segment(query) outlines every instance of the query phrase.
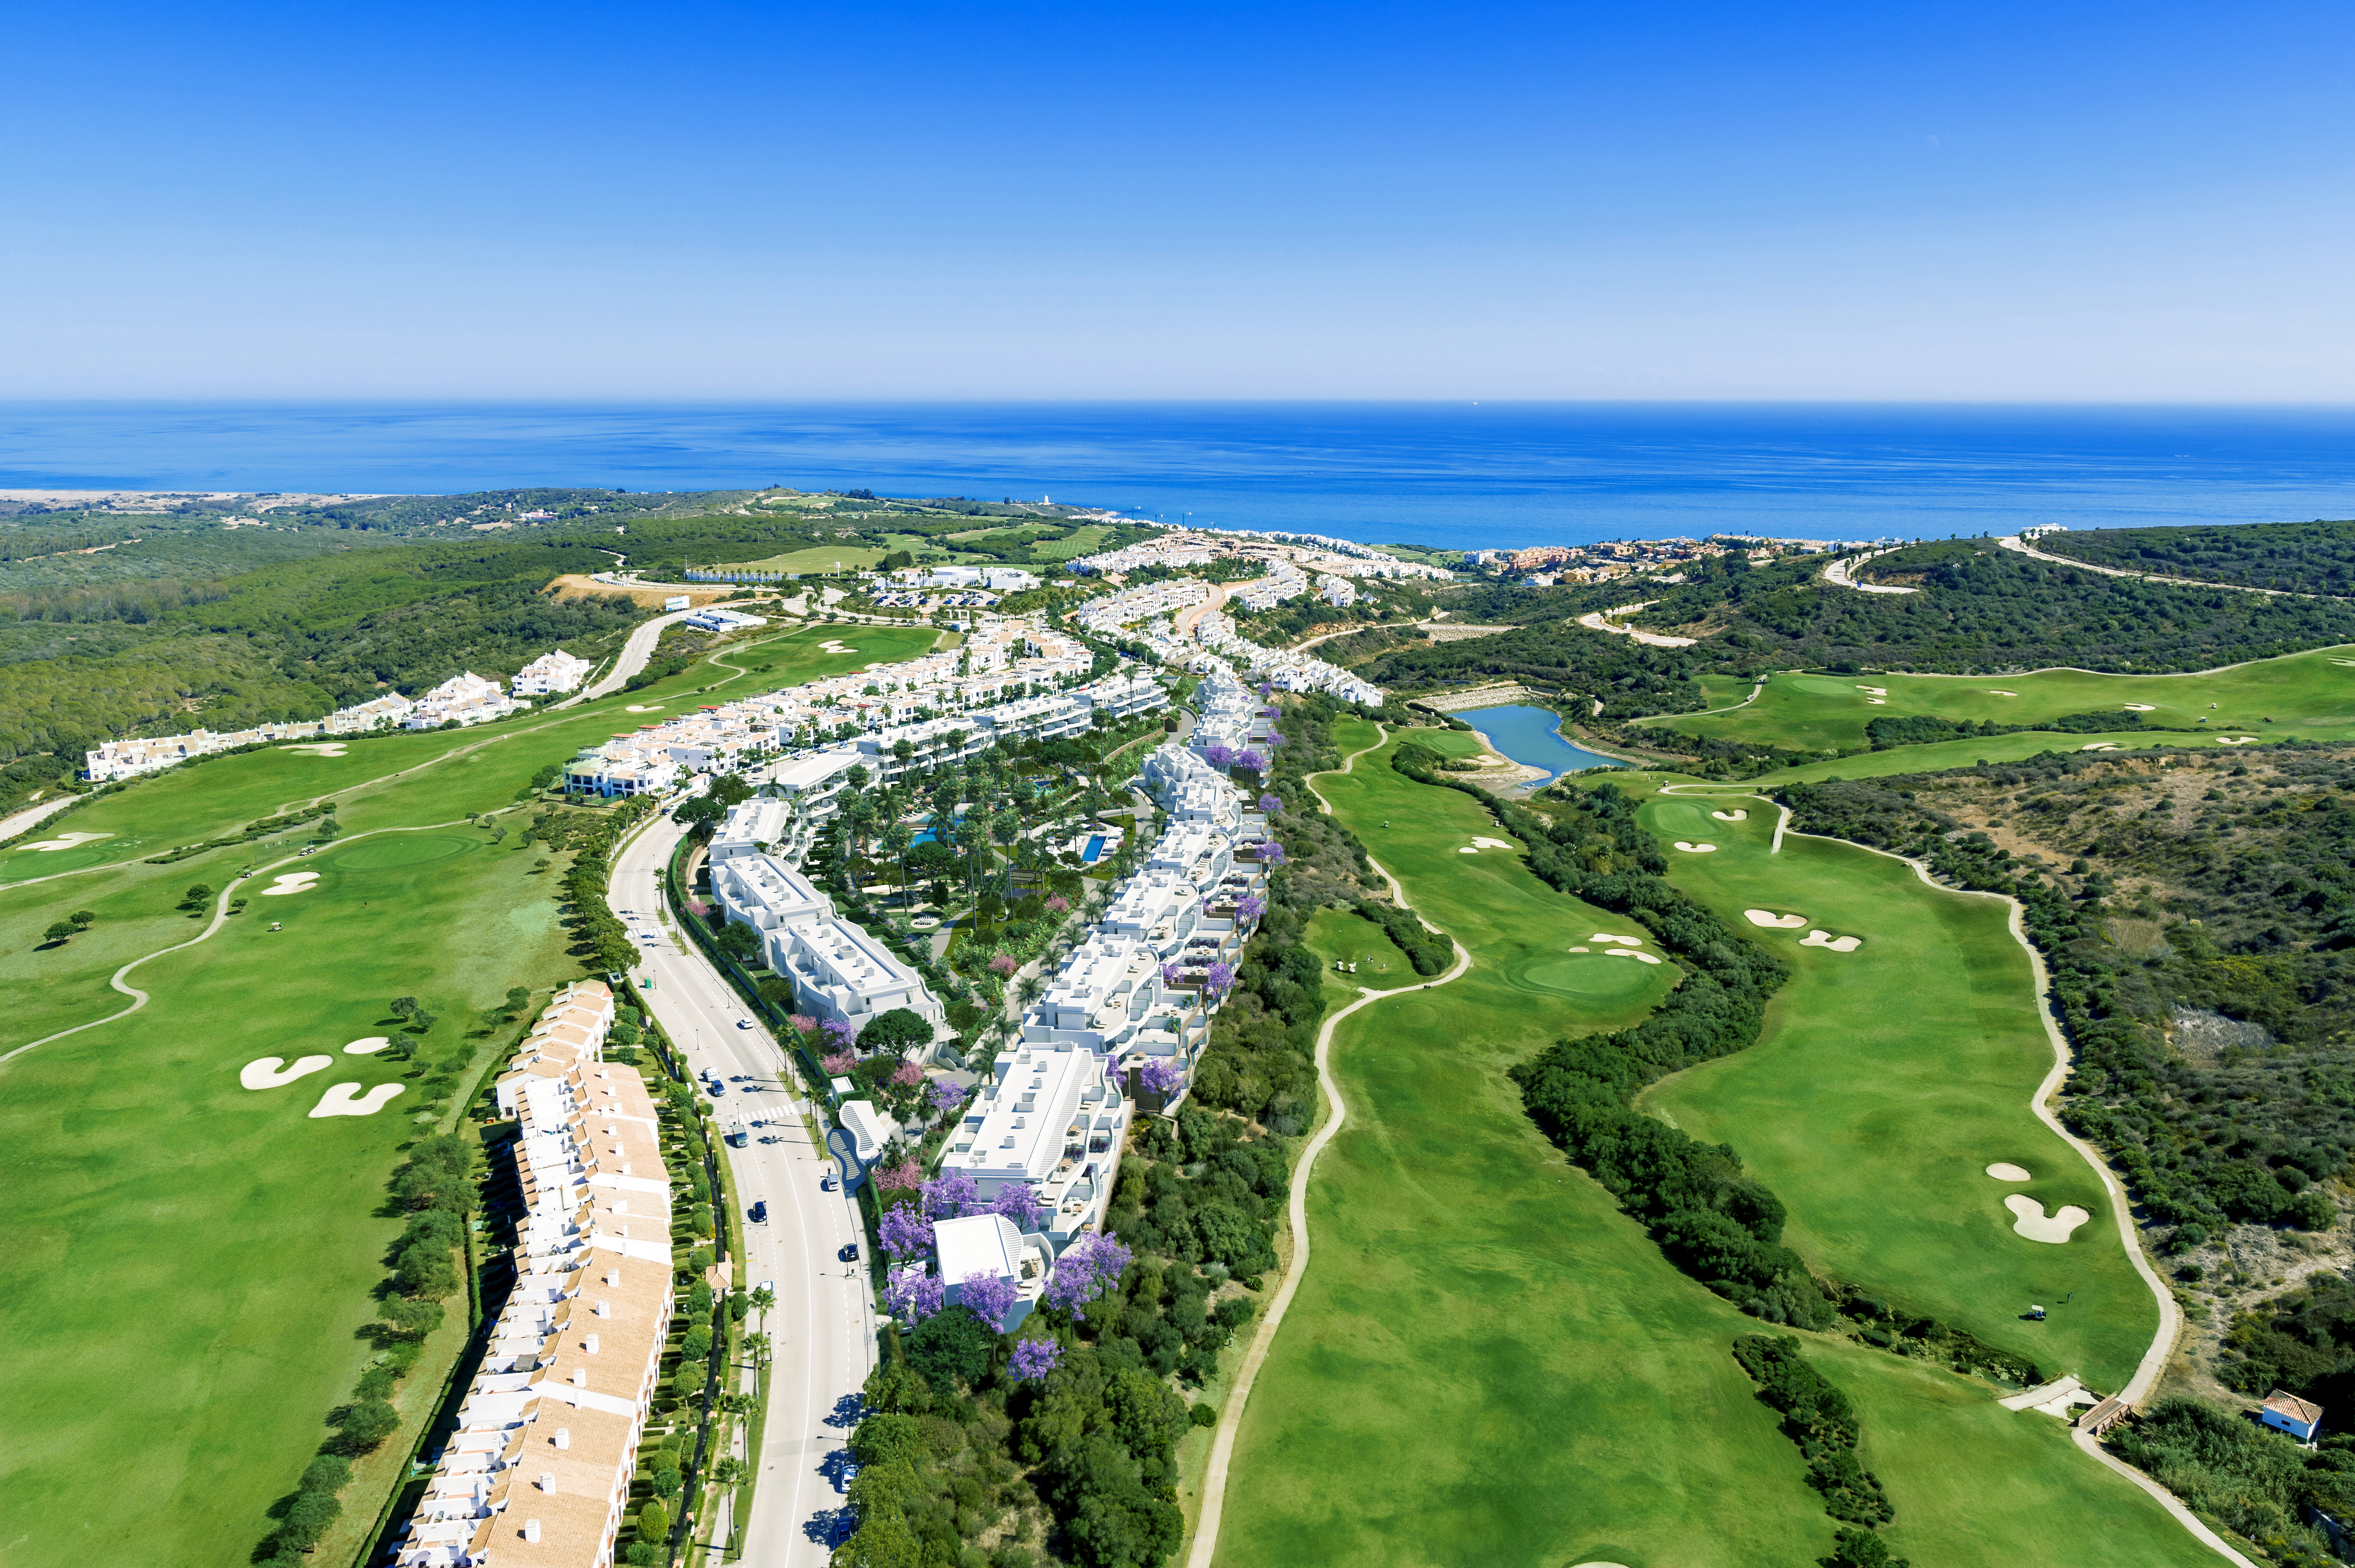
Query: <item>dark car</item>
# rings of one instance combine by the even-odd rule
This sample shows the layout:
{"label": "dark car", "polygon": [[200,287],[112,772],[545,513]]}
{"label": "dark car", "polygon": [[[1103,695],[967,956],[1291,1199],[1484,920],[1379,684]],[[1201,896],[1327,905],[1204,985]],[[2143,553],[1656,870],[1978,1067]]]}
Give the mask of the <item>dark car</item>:
{"label": "dark car", "polygon": [[765,1200],[754,1202],[748,1212],[748,1219],[753,1223],[764,1222],[767,1218],[767,1208]]}
{"label": "dark car", "polygon": [[845,1244],[839,1251],[837,1256],[840,1261],[850,1262],[858,1262],[859,1257],[859,1247],[856,1242]]}
{"label": "dark car", "polygon": [[830,1192],[836,1190],[837,1184],[835,1175],[829,1171],[821,1178],[821,1190]]}

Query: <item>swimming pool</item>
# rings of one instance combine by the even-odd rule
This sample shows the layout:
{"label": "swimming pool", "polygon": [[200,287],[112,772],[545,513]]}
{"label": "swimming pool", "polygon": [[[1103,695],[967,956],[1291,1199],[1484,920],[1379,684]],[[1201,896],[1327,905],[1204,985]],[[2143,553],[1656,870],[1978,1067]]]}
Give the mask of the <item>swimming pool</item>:
{"label": "swimming pool", "polygon": [[1085,863],[1092,863],[1097,860],[1102,851],[1105,840],[1103,835],[1092,835],[1089,839],[1081,857]]}
{"label": "swimming pool", "polygon": [[1518,763],[1546,770],[1550,780],[1589,768],[1625,766],[1619,760],[1589,752],[1564,740],[1558,731],[1561,718],[1551,710],[1523,704],[1467,710],[1455,715],[1483,733],[1497,751]]}

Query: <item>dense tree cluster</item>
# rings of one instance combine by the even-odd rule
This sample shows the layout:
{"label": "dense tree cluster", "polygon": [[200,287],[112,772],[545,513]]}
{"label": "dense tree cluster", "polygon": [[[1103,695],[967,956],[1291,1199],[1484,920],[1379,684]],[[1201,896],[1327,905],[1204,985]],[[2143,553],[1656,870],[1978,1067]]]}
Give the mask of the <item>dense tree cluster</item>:
{"label": "dense tree cluster", "polygon": [[1758,1397],[1783,1416],[1783,1432],[1798,1446],[1808,1466],[1808,1483],[1823,1495],[1827,1512],[1838,1520],[1870,1527],[1889,1522],[1895,1515],[1877,1477],[1863,1468],[1857,1453],[1861,1426],[1850,1401],[1803,1359],[1799,1339],[1789,1336],[1747,1335],[1735,1339],[1732,1353],[1760,1388]]}
{"label": "dense tree cluster", "polygon": [[2097,565],[2289,592],[2355,596],[2355,521],[2315,521],[2296,523],[2069,531],[2040,539],[2037,549]]}
{"label": "dense tree cluster", "polygon": [[2325,1436],[2318,1452],[2308,1454],[2289,1436],[2264,1429],[2239,1413],[2223,1412],[2193,1398],[2164,1399],[2133,1421],[2112,1429],[2104,1441],[2115,1454],[2162,1480],[2186,1505],[2254,1541],[2284,1568],[2327,1568],[2339,1561],[2321,1533],[2305,1523],[2305,1510],[2309,1505],[2341,1520],[2355,1514],[2355,1439],[2340,1434]]}
{"label": "dense tree cluster", "polygon": [[1444,973],[1454,961],[1454,946],[1447,937],[1428,928],[1412,912],[1369,900],[1359,900],[1355,908],[1359,914],[1382,929],[1391,941],[1406,955],[1417,974],[1427,976]]}

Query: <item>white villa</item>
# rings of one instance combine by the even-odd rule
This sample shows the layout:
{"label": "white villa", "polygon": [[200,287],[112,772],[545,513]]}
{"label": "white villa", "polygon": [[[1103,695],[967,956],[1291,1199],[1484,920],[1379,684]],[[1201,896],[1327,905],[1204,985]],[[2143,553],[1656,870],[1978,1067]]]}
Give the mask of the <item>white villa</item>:
{"label": "white villa", "polygon": [[517,698],[542,697],[577,690],[594,667],[591,662],[566,654],[560,647],[528,663],[509,680],[510,694]]}
{"label": "white villa", "polygon": [[420,699],[403,722],[403,728],[414,731],[434,730],[453,720],[463,726],[470,726],[527,709],[530,704],[506,697],[498,683],[467,671],[439,685]]}
{"label": "white villa", "polygon": [[964,1285],[975,1275],[986,1275],[1014,1287],[1016,1301],[995,1328],[1009,1334],[1028,1317],[1043,1292],[1052,1257],[1039,1243],[1024,1236],[1009,1220],[996,1213],[935,1221],[933,1238],[945,1286],[944,1306],[964,1305]]}

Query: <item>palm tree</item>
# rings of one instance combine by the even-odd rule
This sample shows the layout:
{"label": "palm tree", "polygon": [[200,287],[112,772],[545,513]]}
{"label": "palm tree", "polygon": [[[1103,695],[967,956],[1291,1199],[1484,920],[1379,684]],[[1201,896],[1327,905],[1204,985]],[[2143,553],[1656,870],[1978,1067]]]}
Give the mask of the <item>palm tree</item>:
{"label": "palm tree", "polygon": [[882,846],[885,851],[894,857],[898,863],[900,906],[904,912],[908,904],[906,865],[906,854],[913,840],[913,832],[905,822],[899,820],[895,813],[882,837]]}

